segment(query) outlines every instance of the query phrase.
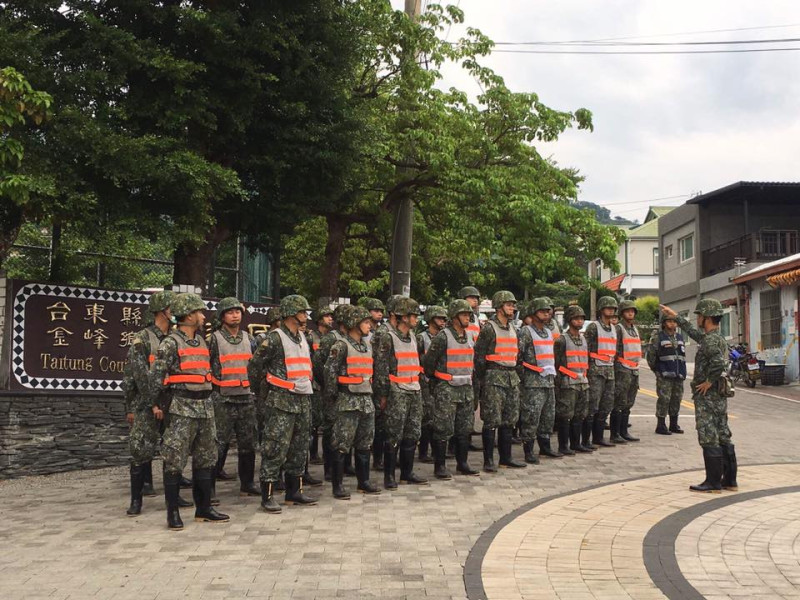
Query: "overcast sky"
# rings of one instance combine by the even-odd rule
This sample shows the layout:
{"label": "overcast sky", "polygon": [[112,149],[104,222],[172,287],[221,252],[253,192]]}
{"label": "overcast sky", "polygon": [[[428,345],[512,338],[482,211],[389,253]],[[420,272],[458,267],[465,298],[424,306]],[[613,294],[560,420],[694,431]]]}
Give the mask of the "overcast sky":
{"label": "overcast sky", "polygon": [[[553,156],[561,165],[577,167],[585,177],[579,198],[609,207],[615,215],[642,220],[650,199],[684,195],[650,204],[679,205],[695,192],[707,192],[739,180],[800,180],[800,50],[789,52],[630,56],[599,55],[493,54],[486,62],[504,77],[512,90],[537,92],[541,100],[553,108],[569,110],[585,107],[593,111],[595,132],[570,131],[557,142],[539,147],[543,154]],[[560,41],[646,36],[626,42],[652,42],[800,38],[800,3],[796,0],[667,0],[460,0],[467,26],[479,28],[496,42]],[[475,93],[478,85],[455,69],[447,69],[445,83]],[[640,51],[664,50],[716,49],[720,46],[634,47]],[[666,34],[767,26],[771,28],[675,36]],[[726,46],[720,48],[800,47],[800,42],[775,44]],[[608,51],[628,48],[569,48],[573,50]],[[448,39],[456,40],[462,32],[454,27]],[[403,0],[391,0],[395,7],[402,8]]]}

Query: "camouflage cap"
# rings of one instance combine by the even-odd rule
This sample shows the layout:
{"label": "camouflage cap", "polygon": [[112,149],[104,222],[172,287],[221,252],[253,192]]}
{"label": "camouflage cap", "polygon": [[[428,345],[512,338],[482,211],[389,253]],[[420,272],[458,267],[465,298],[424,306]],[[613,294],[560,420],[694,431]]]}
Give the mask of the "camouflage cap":
{"label": "camouflage cap", "polygon": [[351,307],[346,312],[344,319],[344,324],[347,329],[355,329],[365,320],[371,320],[371,316],[368,309],[362,306],[357,306],[347,305]]}
{"label": "camouflage cap", "polygon": [[564,318],[565,322],[569,323],[573,319],[579,317],[585,317],[585,313],[581,306],[577,305],[569,305],[565,310],[564,314]]}
{"label": "camouflage cap", "polygon": [[374,310],[385,312],[386,308],[384,304],[380,299],[371,297],[364,297],[358,300],[358,305],[364,307],[369,311]]}
{"label": "camouflage cap", "polygon": [[502,307],[504,303],[509,302],[517,303],[517,301],[513,293],[506,290],[502,290],[495,293],[492,299],[492,304],[493,308],[498,309]]}
{"label": "camouflage cap", "polygon": [[618,304],[616,298],[609,296],[604,296],[599,298],[597,302],[597,310],[601,310],[605,308],[611,308],[618,309]]}
{"label": "camouflage cap", "polygon": [[724,313],[724,308],[719,300],[711,298],[703,298],[697,304],[694,313],[706,317],[711,317],[722,316]]}
{"label": "camouflage cap", "polygon": [[545,297],[539,297],[533,299],[530,304],[530,315],[540,310],[548,310],[548,311],[552,309],[552,302],[549,298]]}
{"label": "camouflage cap", "polygon": [[638,309],[636,306],[634,301],[630,300],[625,300],[619,303],[618,312],[620,315],[624,310],[632,309],[638,313]]}
{"label": "camouflage cap", "polygon": [[170,307],[175,298],[175,293],[168,290],[162,290],[164,291],[159,291],[152,294],[149,299],[148,309],[150,313],[154,314],[163,311]]}
{"label": "camouflage cap", "polygon": [[396,301],[395,312],[394,312],[397,316],[418,315],[420,314],[420,310],[418,302],[412,298],[402,297]]}
{"label": "camouflage cap", "polygon": [[663,312],[661,312],[659,317],[659,321],[662,326],[666,321],[670,320],[675,321],[677,322],[677,318],[675,316],[669,315]]}
{"label": "camouflage cap", "polygon": [[281,319],[280,311],[278,307],[270,307],[267,312],[266,317],[266,322],[269,326]]}
{"label": "camouflage cap", "polygon": [[170,305],[172,314],[177,318],[185,316],[197,310],[206,310],[206,305],[199,295],[192,293],[178,293]]}
{"label": "camouflage cap", "polygon": [[447,310],[442,306],[436,305],[428,306],[424,314],[425,321],[429,322],[433,319],[439,317],[447,319]]}
{"label": "camouflage cap", "polygon": [[480,298],[480,292],[476,287],[472,286],[466,286],[460,289],[458,293],[459,298],[464,299],[471,297],[475,297]]}
{"label": "camouflage cap", "polygon": [[386,305],[386,311],[391,314],[396,314],[397,305],[399,301],[406,297],[405,296],[399,295],[393,295],[388,298]]}
{"label": "camouflage cap", "polygon": [[297,314],[311,309],[306,298],[300,295],[293,294],[283,298],[280,303],[280,313],[282,318],[285,318],[297,315]]}
{"label": "camouflage cap", "polygon": [[335,322],[339,325],[344,325],[345,316],[347,312],[351,306],[350,304],[338,304],[333,310],[333,317]]}
{"label": "camouflage cap", "polygon": [[447,311],[447,315],[450,320],[455,319],[458,314],[463,313],[468,313],[472,314],[472,309],[468,302],[464,299],[457,299],[450,302]]}
{"label": "camouflage cap", "polygon": [[218,320],[220,320],[224,313],[229,310],[237,308],[243,311],[246,310],[244,306],[237,298],[233,297],[227,297],[222,299],[218,302],[216,315]]}
{"label": "camouflage cap", "polygon": [[333,315],[333,310],[330,306],[324,305],[312,311],[311,319],[315,322],[319,322],[322,318],[326,316]]}

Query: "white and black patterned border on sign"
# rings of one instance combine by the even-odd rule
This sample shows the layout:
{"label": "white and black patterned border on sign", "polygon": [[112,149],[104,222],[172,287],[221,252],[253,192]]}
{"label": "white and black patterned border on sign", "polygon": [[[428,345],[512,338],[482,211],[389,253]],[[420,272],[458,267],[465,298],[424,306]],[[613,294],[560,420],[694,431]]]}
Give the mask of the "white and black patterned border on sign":
{"label": "white and black patterned border on sign", "polygon": [[[22,286],[16,293],[13,303],[12,371],[17,382],[27,388],[35,390],[54,390],[116,392],[122,392],[122,381],[118,379],[89,379],[62,377],[51,378],[27,375],[24,366],[24,313],[27,300],[33,296],[45,296],[57,298],[70,298],[86,300],[111,301],[147,305],[151,293],[108,290],[48,284],[30,283]],[[216,310],[217,301],[203,300],[210,311]],[[262,312],[260,307],[252,309],[248,307],[249,312]]]}

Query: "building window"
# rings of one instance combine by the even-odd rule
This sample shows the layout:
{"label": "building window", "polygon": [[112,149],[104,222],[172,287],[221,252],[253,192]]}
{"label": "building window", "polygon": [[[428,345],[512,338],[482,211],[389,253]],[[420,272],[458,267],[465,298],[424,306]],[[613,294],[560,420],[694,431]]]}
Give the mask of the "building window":
{"label": "building window", "polygon": [[665,246],[665,258],[672,258],[673,254],[673,246],[672,244]]}
{"label": "building window", "polygon": [[659,249],[657,248],[653,248],[653,274],[659,274]]}
{"label": "building window", "polygon": [[781,347],[781,321],[780,294],[780,289],[760,292],[761,345],[764,349],[777,347]]}
{"label": "building window", "polygon": [[731,338],[731,313],[729,310],[724,313],[720,322],[720,333],[724,338],[729,339]]}
{"label": "building window", "polygon": [[680,262],[686,262],[694,257],[694,253],[693,234],[683,238],[679,240],[679,248],[680,256],[679,258]]}
{"label": "building window", "polygon": [[760,233],[760,254],[765,257],[781,257],[791,255],[798,252],[798,232],[790,230],[781,231],[775,230],[765,230]]}

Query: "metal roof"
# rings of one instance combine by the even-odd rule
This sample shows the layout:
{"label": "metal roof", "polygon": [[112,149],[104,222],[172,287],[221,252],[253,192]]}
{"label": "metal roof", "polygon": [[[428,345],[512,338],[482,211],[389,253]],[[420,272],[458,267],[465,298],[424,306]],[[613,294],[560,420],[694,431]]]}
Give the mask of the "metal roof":
{"label": "metal roof", "polygon": [[687,204],[701,204],[705,201],[728,195],[734,195],[738,192],[749,190],[763,190],[768,188],[783,189],[787,188],[800,190],[800,182],[767,182],[745,181],[740,181],[729,185],[695,197],[687,201]]}
{"label": "metal roof", "polygon": [[763,277],[779,273],[800,267],[800,253],[798,253],[767,263],[758,266],[746,271],[733,279],[732,281],[737,284]]}

